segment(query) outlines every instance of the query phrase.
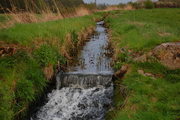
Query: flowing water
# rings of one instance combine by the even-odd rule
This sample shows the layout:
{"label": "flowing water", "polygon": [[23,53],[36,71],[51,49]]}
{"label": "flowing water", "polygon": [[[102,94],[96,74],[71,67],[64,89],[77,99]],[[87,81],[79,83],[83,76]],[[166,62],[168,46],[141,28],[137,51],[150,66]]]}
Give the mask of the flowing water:
{"label": "flowing water", "polygon": [[[87,4],[92,3],[96,3],[98,5],[113,5],[126,4],[130,2],[136,2],[139,0],[83,0],[85,4],[86,2]],[[155,2],[159,0],[150,0]]]}
{"label": "flowing water", "polygon": [[111,59],[106,55],[110,52],[107,48],[108,44],[108,39],[106,29],[103,25],[103,21],[97,23],[96,32],[86,44],[83,49],[79,57],[78,56],[79,63],[75,66],[70,67],[68,72],[64,73],[60,72],[57,76],[57,89],[53,90],[52,92],[48,94],[47,103],[39,109],[39,110],[30,120],[104,120],[105,113],[110,107],[112,102],[113,88],[112,81],[112,77],[113,71],[110,65]]}

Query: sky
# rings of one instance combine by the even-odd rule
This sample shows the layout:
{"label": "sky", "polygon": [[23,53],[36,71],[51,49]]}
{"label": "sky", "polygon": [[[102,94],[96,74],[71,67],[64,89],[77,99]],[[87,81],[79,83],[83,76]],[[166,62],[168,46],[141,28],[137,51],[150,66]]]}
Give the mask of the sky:
{"label": "sky", "polygon": [[[137,0],[96,0],[97,2],[97,4],[106,4],[113,5],[122,3],[126,3],[135,1]],[[95,0],[82,0],[86,3],[90,3],[95,2]]]}

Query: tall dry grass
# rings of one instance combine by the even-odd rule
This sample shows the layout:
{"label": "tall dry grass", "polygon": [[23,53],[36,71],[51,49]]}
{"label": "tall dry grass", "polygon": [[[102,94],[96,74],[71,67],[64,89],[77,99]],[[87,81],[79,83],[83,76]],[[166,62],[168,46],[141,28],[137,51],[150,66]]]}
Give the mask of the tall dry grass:
{"label": "tall dry grass", "polygon": [[75,4],[75,0],[74,2],[70,2],[70,0],[53,0],[49,1],[41,0],[4,0],[0,1],[0,13],[4,13],[4,15],[9,16],[10,16],[8,22],[4,23],[2,24],[4,25],[0,25],[1,29],[3,27],[7,27],[14,24],[15,23],[23,23],[42,22],[47,21],[60,19],[68,17],[81,16],[87,15],[91,13],[90,10],[91,8],[92,10],[92,6],[88,5],[83,4],[82,0],[76,0],[78,3]]}

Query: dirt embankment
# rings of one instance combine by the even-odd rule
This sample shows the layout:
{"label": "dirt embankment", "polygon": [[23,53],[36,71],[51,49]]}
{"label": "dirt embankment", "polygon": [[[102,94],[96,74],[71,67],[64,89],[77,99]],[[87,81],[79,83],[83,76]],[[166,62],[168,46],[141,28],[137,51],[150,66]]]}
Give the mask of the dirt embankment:
{"label": "dirt embankment", "polygon": [[156,57],[162,64],[172,69],[180,69],[180,42],[174,42],[170,43],[164,43],[158,46],[152,50],[152,55]]}
{"label": "dirt embankment", "polygon": [[159,61],[165,66],[171,69],[180,69],[180,42],[171,42],[167,43],[164,43],[154,48],[154,49],[147,53],[139,56],[134,57],[134,60],[137,61],[143,62],[151,60],[153,57],[157,59]]}
{"label": "dirt embankment", "polygon": [[[145,53],[146,54],[138,55],[141,53],[132,53],[132,51],[130,51],[131,53],[131,57],[132,57],[134,61],[142,62],[151,61],[155,59],[156,59],[162,64],[170,69],[174,70],[175,69],[180,69],[180,42],[171,42],[167,43],[163,43],[160,45],[159,45],[149,52]],[[117,78],[122,78],[126,73],[128,70],[128,65],[123,65],[120,70],[119,70],[113,75]],[[149,73],[146,73],[142,70],[138,70],[138,73],[143,75],[146,76],[152,77],[153,78],[158,77],[160,76]]]}

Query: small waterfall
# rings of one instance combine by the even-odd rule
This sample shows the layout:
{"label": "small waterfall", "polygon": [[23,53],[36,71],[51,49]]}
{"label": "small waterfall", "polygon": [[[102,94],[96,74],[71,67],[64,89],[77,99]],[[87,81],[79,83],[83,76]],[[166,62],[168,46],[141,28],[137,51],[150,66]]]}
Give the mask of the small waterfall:
{"label": "small waterfall", "polygon": [[40,108],[38,112],[32,116],[31,120],[104,120],[105,113],[111,106],[112,101],[113,91],[112,77],[113,71],[110,65],[111,59],[105,55],[110,52],[106,48],[108,44],[108,39],[107,35],[106,30],[103,26],[103,21],[97,23],[96,34],[92,35],[92,36],[89,42],[88,41],[82,51],[81,56],[78,57],[80,65],[70,67],[68,72],[64,73],[60,71],[56,77],[57,82],[56,89],[49,93],[47,99],[48,102]]}
{"label": "small waterfall", "polygon": [[111,74],[107,75],[109,74],[100,75],[102,74],[62,74],[57,77],[57,87],[58,85],[57,89],[59,89],[65,87],[82,88],[89,88],[101,86],[109,87],[112,83],[112,76]]}

